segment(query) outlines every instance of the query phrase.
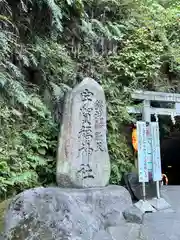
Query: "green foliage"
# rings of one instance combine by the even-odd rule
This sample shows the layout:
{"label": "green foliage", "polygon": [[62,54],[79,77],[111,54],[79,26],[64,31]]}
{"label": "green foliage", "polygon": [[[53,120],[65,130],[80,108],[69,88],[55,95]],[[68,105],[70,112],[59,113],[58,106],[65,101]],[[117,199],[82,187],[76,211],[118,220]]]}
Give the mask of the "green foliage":
{"label": "green foliage", "polygon": [[2,132],[1,136],[0,161],[0,185],[1,197],[7,192],[11,194],[33,186],[50,184],[54,179],[57,137],[58,131],[54,119],[58,125],[61,113],[61,105],[60,101],[67,86],[72,87],[86,76],[96,78],[102,85],[106,94],[108,109],[108,143],[112,166],[111,183],[120,183],[123,174],[131,169],[133,164],[132,152],[125,136],[124,125],[132,121],[126,110],[126,106],[130,104],[130,99],[123,91],[124,85],[133,89],[138,88],[163,91],[180,91],[179,79],[180,75],[180,9],[177,1],[145,0],[56,0],[0,0],[0,6],[1,11],[0,18],[0,119]]}
{"label": "green foliage", "polygon": [[[8,194],[11,193],[20,191],[26,188],[32,187],[54,181],[54,169],[55,163],[54,159],[56,146],[56,139],[57,129],[56,129],[49,112],[38,98],[33,97],[31,100],[31,104],[27,110],[17,109],[13,107],[8,107],[5,103],[1,103],[1,117],[0,117],[2,129],[1,137],[0,160],[1,177],[0,178],[0,186],[1,194],[5,193],[8,188]],[[51,152],[53,148],[54,152]]]}
{"label": "green foliage", "polygon": [[[51,81],[58,84],[63,83],[71,85],[73,84],[74,76],[76,72],[76,66],[74,62],[70,57],[64,46],[57,43],[49,40],[47,39],[37,38],[35,44],[29,49],[34,57],[36,57],[36,61],[39,63],[39,67],[44,70],[43,71],[49,83]],[[56,75],[56,81],[55,79],[54,75],[55,77]]]}

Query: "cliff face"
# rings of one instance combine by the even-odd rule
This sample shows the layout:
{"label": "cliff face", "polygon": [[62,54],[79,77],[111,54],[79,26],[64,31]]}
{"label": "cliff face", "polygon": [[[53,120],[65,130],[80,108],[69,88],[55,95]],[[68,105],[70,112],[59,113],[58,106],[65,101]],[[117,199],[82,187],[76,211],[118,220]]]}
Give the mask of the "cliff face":
{"label": "cliff face", "polygon": [[85,77],[92,77],[102,85],[106,95],[108,111],[108,145],[112,168],[111,183],[117,183],[121,181],[123,173],[131,169],[133,162],[131,147],[127,143],[125,125],[129,123],[131,119],[126,110],[126,106],[132,103],[128,94],[123,92],[124,85],[132,89],[143,89],[163,91],[178,91],[179,84],[178,80],[180,76],[179,61],[180,48],[179,37],[180,33],[179,26],[178,4],[172,3],[161,4],[156,0],[151,1],[117,0],[101,1],[87,0],[68,1],[48,0],[39,1],[1,0],[0,5],[1,12],[0,19],[0,93],[1,97],[0,106],[0,122],[2,131],[1,138],[0,161],[1,176],[0,181],[0,194],[3,199],[6,190],[9,194],[15,194],[25,189],[39,185],[46,185],[55,181],[54,173],[57,144],[57,137],[59,130],[61,109],[64,93],[68,87],[73,87]]}

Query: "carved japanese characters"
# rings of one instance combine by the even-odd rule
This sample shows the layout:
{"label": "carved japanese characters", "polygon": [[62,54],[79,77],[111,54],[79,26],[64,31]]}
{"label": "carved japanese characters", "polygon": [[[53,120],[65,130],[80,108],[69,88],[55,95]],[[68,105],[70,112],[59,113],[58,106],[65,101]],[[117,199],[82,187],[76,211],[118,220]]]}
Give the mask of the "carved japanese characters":
{"label": "carved japanese characters", "polygon": [[90,78],[86,78],[67,95],[63,119],[59,141],[57,163],[57,179],[58,185],[66,187],[89,187],[104,186],[108,184],[110,175],[110,164],[107,146],[106,135],[106,103],[103,89],[97,82]]}

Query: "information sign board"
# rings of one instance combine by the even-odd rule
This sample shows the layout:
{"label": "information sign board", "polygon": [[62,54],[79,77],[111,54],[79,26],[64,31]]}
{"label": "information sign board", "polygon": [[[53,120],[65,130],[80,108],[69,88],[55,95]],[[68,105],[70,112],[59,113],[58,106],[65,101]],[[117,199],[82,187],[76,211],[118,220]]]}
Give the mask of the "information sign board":
{"label": "information sign board", "polygon": [[160,147],[159,130],[159,126],[158,122],[151,122],[150,127],[151,127],[152,145],[152,163],[153,177],[153,181],[161,181],[162,177],[161,162]]}
{"label": "information sign board", "polygon": [[151,131],[150,124],[146,127],[146,131],[147,145],[147,158],[148,170],[149,180],[152,180],[152,142]]}
{"label": "information sign board", "polygon": [[139,182],[148,182],[149,179],[148,174],[147,154],[147,146],[146,129],[146,123],[141,121],[138,121],[137,124],[137,130],[138,148],[138,166],[139,178]]}
{"label": "information sign board", "polygon": [[179,115],[180,115],[180,103],[175,103],[176,114]]}

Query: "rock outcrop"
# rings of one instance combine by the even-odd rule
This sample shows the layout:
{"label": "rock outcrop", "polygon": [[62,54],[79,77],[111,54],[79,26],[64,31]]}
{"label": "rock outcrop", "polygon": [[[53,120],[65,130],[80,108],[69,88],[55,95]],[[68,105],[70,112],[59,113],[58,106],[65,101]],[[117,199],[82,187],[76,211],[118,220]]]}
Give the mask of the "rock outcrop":
{"label": "rock outcrop", "polygon": [[[120,225],[125,224],[122,212],[133,204],[132,203],[130,195],[126,189],[120,186],[109,186],[104,188],[74,189],[52,188],[39,188],[28,190],[16,196],[11,203],[5,217],[5,239],[14,240],[33,240],[37,239],[46,240],[88,240],[97,239],[98,234],[104,236],[105,240],[110,234],[106,229]],[[108,233],[103,233],[104,230]]]}

